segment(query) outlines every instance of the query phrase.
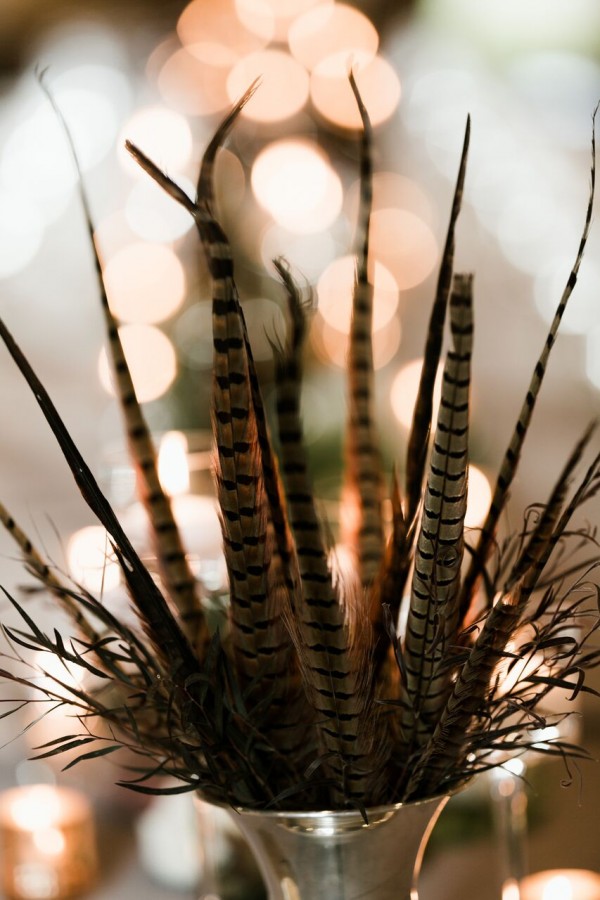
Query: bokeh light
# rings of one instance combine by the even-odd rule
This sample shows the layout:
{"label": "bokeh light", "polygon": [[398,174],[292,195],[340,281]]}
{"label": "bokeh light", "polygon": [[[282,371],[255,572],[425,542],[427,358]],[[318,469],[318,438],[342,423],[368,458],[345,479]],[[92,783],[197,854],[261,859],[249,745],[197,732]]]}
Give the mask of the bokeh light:
{"label": "bokeh light", "polygon": [[[373,210],[394,208],[398,208],[409,211],[427,223],[431,223],[436,216],[431,200],[422,187],[409,177],[390,171],[374,172],[372,183],[373,187]],[[350,186],[345,195],[345,208],[350,221],[354,222],[358,219],[360,184],[360,180],[356,179]]]}
{"label": "bokeh light", "polygon": [[38,209],[27,197],[8,189],[0,188],[0,278],[6,278],[14,275],[26,267],[33,258],[41,245],[44,231],[42,217]]}
{"label": "bokeh light", "polygon": [[288,36],[290,48],[293,54],[307,69],[311,70],[324,60],[335,55],[338,75],[347,75],[349,58],[353,59],[354,63],[364,62],[373,58],[377,52],[379,39],[376,29],[366,15],[357,9],[341,3],[333,5],[319,6],[302,15],[291,25]]}
{"label": "bokeh light", "polygon": [[[172,343],[160,330],[151,325],[131,324],[120,327],[119,332],[138,399],[142,403],[156,399],[165,393],[175,378],[177,367],[175,352]],[[104,347],[100,354],[98,367],[101,384],[109,394],[114,395],[112,368]]]}
{"label": "bokeh light", "polygon": [[170,431],[162,436],[160,443],[157,462],[158,476],[163,489],[170,497],[188,492],[190,487],[190,479],[188,461],[188,443],[186,435],[179,431]]}
{"label": "bokeh light", "polygon": [[111,258],[106,266],[104,275],[111,308],[114,313],[121,321],[154,324],[163,321],[173,314],[183,303],[186,289],[186,279],[182,264],[170,248],[157,244],[137,242],[124,247]]}
{"label": "bokeh light", "polygon": [[260,251],[262,261],[266,269],[275,275],[271,261],[282,256],[296,271],[297,277],[301,282],[304,278],[314,282],[325,268],[337,256],[337,246],[330,232],[296,235],[278,225],[274,224],[264,231]]}
{"label": "bokeh light", "polygon": [[244,107],[242,115],[253,120],[261,122],[275,122],[291,117],[302,109],[309,97],[309,79],[305,68],[286,52],[279,50],[269,49],[249,55],[240,60],[230,73],[227,80],[227,89],[230,101],[235,103],[256,78],[261,77],[261,82],[257,91]]}
{"label": "bokeh light", "polygon": [[274,16],[257,15],[254,19],[254,28],[250,31],[239,17],[235,0],[193,0],[184,9],[177,23],[177,32],[182,44],[200,60],[210,64],[233,65],[244,56],[262,48],[272,39],[274,32]]}
{"label": "bokeh light", "polygon": [[[579,273],[576,287],[561,320],[561,332],[584,335],[591,331],[598,324],[598,310],[600,299],[600,264],[589,258],[584,261]],[[534,283],[534,296],[537,309],[544,320],[549,324],[554,317],[559,300],[563,292],[573,264],[573,257],[558,257],[553,258],[538,275]]]}
{"label": "bokeh light", "polygon": [[181,314],[174,323],[173,332],[173,337],[182,361],[189,367],[196,370],[203,370],[211,367],[213,358],[212,323],[212,306],[210,302],[204,301],[199,301]]}
{"label": "bokeh light", "polygon": [[294,233],[310,233],[326,229],[335,221],[342,207],[343,194],[340,180],[325,156],[316,145],[310,142],[290,139],[272,143],[259,154],[254,163],[251,176],[253,190],[260,205],[269,212],[275,221]]}
{"label": "bokeh light", "polygon": [[[356,260],[353,256],[348,255],[334,260],[324,271],[317,283],[318,310],[323,319],[332,327],[343,333],[349,333],[352,310],[352,296],[355,277]],[[376,260],[370,265],[369,278],[373,286],[373,332],[377,331],[386,327],[395,316],[399,301],[397,284],[395,278],[384,265]]]}
{"label": "bokeh light", "polygon": [[[310,84],[310,93],[313,104],[320,114],[329,121],[343,128],[359,129],[361,125],[360,114],[348,78],[348,54],[342,53],[328,57],[317,64],[311,75]],[[401,96],[401,88],[399,79],[391,65],[379,55],[355,68],[356,81],[369,114],[372,125],[376,126],[389,119],[397,107]]]}
{"label": "bokeh light", "polygon": [[[399,423],[407,430],[411,427],[423,363],[423,359],[419,358],[413,360],[402,367],[393,380],[390,393],[390,400],[393,412]],[[433,401],[433,428],[437,420],[437,412],[441,396],[441,389],[443,369],[440,365],[436,378]]]}
{"label": "bokeh light", "polygon": [[470,463],[468,470],[468,488],[467,507],[465,517],[465,526],[469,528],[477,528],[482,526],[488,512],[491,500],[492,494],[490,483],[487,477],[480,468]]}
{"label": "bokeh light", "polygon": [[195,56],[188,48],[179,48],[164,63],[156,80],[162,97],[168,105],[180,113],[191,116],[205,116],[217,113],[229,106],[230,102],[227,92],[227,79],[230,69],[229,65],[208,62]]}
{"label": "bokeh light", "polygon": [[561,219],[561,210],[548,191],[540,192],[530,189],[507,198],[498,217],[497,228],[497,236],[503,252],[513,265],[528,272],[536,272],[539,266],[547,257],[547,238],[554,229],[554,224]]}
{"label": "bokeh light", "polygon": [[113,555],[109,537],[103,526],[86,526],[74,533],[68,541],[67,550],[68,569],[71,577],[85,588],[93,593],[107,592],[117,587],[120,582],[120,567]]}
{"label": "bokeh light", "polygon": [[420,217],[405,209],[383,209],[374,210],[371,219],[371,250],[392,273],[400,290],[407,290],[423,282],[433,270],[438,260],[438,248],[436,239],[431,229]]}
{"label": "bokeh light", "polygon": [[[147,175],[144,180],[137,181],[133,186],[126,200],[125,209],[126,220],[133,233],[147,241],[164,242],[173,241],[183,236],[193,227],[193,220],[189,213]],[[195,188],[190,180],[176,176],[171,172],[171,176],[190,196],[194,196]]]}
{"label": "bokeh light", "polygon": [[[318,315],[314,320],[311,332],[311,344],[318,358],[328,365],[333,364],[342,369],[347,369],[349,341],[349,335],[332,326]],[[394,317],[385,327],[373,333],[372,340],[374,369],[379,370],[391,361],[399,348],[401,340],[401,326],[398,318]]]}
{"label": "bokeh light", "polygon": [[129,140],[136,145],[161,168],[171,173],[185,168],[191,157],[193,144],[190,126],[184,116],[170,109],[155,105],[140,109],[131,117],[122,130],[118,148],[119,160],[129,174],[147,176],[124,147],[125,141]]}
{"label": "bokeh light", "polygon": [[332,6],[335,0],[236,0],[236,9],[240,20],[250,32],[255,32],[260,36],[272,32],[273,39],[277,41],[286,41],[291,24],[301,15],[314,7]]}

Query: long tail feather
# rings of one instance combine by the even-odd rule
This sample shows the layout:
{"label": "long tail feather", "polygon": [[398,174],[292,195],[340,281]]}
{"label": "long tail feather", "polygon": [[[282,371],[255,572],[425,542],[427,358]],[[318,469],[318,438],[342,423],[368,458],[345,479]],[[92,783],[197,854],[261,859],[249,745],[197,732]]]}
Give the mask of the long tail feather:
{"label": "long tail feather", "polygon": [[206,650],[210,636],[199,599],[199,586],[190,568],[180,534],[172,512],[170,501],[159,480],[156,454],[151,435],[137,397],[116,322],[109,305],[100,253],[94,230],[88,197],[84,187],[80,164],[69,129],[51,93],[42,80],[41,84],[64,130],[77,173],[80,198],[94,259],[101,303],[106,325],[109,347],[114,369],[116,388],[125,424],[129,448],[135,467],[140,497],[148,515],[151,536],[159,570],[165,589],[178,610],[184,632],[202,659]]}
{"label": "long tail feather", "polygon": [[458,620],[457,603],[464,543],[463,533],[467,496],[469,395],[473,325],[472,320],[472,276],[455,276],[450,308],[454,349],[449,351],[445,367],[441,401],[416,552],[404,653],[407,676],[406,688],[409,705],[403,718],[405,730],[410,741],[420,746],[431,733],[440,710],[445,703],[449,673],[446,659],[455,643]]}
{"label": "long tail feather", "polygon": [[428,440],[431,428],[434,388],[441,351],[446,310],[451,290],[455,244],[455,230],[462,203],[470,138],[470,117],[468,117],[465,132],[458,174],[448,228],[437,285],[435,299],[430,319],[421,376],[408,445],[406,470],[407,522],[411,523],[416,515],[421,501],[423,480],[426,462]]}
{"label": "long tail feather", "polygon": [[498,521],[507,502],[510,487],[517,469],[524,441],[547,367],[551,351],[554,345],[560,324],[568,302],[574,290],[591,226],[595,193],[596,171],[595,128],[597,108],[593,120],[592,145],[592,156],[589,197],[584,226],[575,261],[559,303],[541,353],[535,366],[531,381],[512,436],[501,465],[488,514],[484,523],[467,572],[463,584],[461,604],[462,616],[466,615],[471,604],[478,579],[485,565],[494,537]]}
{"label": "long tail feather", "polygon": [[374,373],[372,340],[373,288],[368,279],[369,232],[372,207],[372,126],[352,72],[350,82],[359,110],[362,122],[362,133],[360,171],[360,205],[358,226],[359,242],[357,269],[354,287],[348,361],[349,408],[346,435],[346,467],[344,491],[344,501],[352,506],[352,515],[347,518],[354,524],[342,536],[343,541],[354,551],[360,581],[364,587],[370,586],[379,570],[384,546],[382,506],[384,497],[384,482],[380,448],[380,440],[374,414]]}

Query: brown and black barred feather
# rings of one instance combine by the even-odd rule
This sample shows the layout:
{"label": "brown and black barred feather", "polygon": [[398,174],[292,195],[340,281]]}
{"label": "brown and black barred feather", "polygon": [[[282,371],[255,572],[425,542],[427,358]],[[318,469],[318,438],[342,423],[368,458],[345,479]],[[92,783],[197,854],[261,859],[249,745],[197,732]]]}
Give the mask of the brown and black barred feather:
{"label": "brown and black barred feather", "polygon": [[156,454],[151,435],[137,397],[115,319],[110,308],[104,280],[103,268],[93,226],[88,199],[84,187],[79,163],[69,130],[50,92],[46,89],[47,95],[64,129],[77,171],[80,197],[94,258],[102,308],[106,325],[109,347],[114,369],[117,392],[125,423],[128,443],[135,469],[140,498],[147,512],[152,542],[163,584],[179,615],[184,632],[198,653],[203,659],[210,637],[199,599],[199,586],[190,568],[178,528],[173,516],[169,497],[164,491],[159,480]]}
{"label": "brown and black barred feather", "polygon": [[372,130],[371,123],[352,72],[350,82],[362,120],[362,133],[360,167],[360,197],[358,227],[358,255],[353,297],[348,359],[348,417],[346,433],[346,465],[343,503],[350,504],[352,529],[346,528],[342,535],[342,540],[354,554],[360,582],[365,588],[371,586],[379,570],[384,548],[384,537],[382,507],[385,493],[379,434],[374,415],[374,373],[372,340],[373,288],[368,279],[370,221],[372,209]]}
{"label": "brown and black barred feather", "polygon": [[575,261],[556,311],[541,353],[535,366],[531,381],[512,436],[501,465],[488,514],[482,528],[463,584],[461,604],[461,616],[466,617],[472,602],[479,575],[483,571],[494,537],[498,521],[505,507],[512,482],[517,469],[524,441],[547,367],[551,351],[555,343],[559,327],[568,302],[574,290],[591,226],[595,192],[596,170],[595,127],[597,108],[593,116],[591,180],[589,197],[584,226]]}
{"label": "brown and black barred feather", "polygon": [[440,711],[446,700],[450,661],[457,636],[460,577],[464,545],[463,534],[467,497],[469,398],[473,326],[472,315],[472,275],[456,275],[450,302],[450,313],[453,347],[447,354],[440,405],[417,544],[404,651],[408,705],[403,714],[403,728],[410,747],[421,746],[431,734]]}
{"label": "brown and black barred feather", "polygon": [[130,589],[131,597],[138,611],[145,631],[159,659],[168,665],[170,671],[183,680],[197,671],[197,662],[187,641],[160,591],[129,541],[109,503],[102,493],[93,475],[77,448],[45,389],[4,323],[0,318],[0,337],[29,385],[44,415],[54,434],[85,501],[114,540],[113,546]]}
{"label": "brown and black barred feather", "polygon": [[364,803],[372,771],[369,760],[371,750],[368,737],[361,732],[368,688],[361,673],[359,651],[355,646],[346,612],[334,584],[309,476],[300,409],[303,343],[306,333],[306,320],[300,294],[284,265],[275,262],[287,290],[291,326],[283,349],[275,347],[277,410],[281,460],[301,580],[301,586],[290,625],[307,686],[309,699],[314,706],[323,749],[329,755],[323,769],[335,778],[338,802]]}
{"label": "brown and black barred feather", "polygon": [[456,226],[462,203],[470,137],[470,116],[467,120],[458,174],[453,200],[448,230],[443,253],[434,302],[429,323],[423,365],[407,450],[406,483],[407,506],[405,517],[409,525],[414,520],[421,502],[428,443],[432,420],[433,394],[441,352],[444,325],[447,306],[452,284]]}
{"label": "brown and black barred feather", "polygon": [[72,590],[59,579],[45,561],[30,539],[16,522],[4,505],[0,503],[0,521],[6,529],[22,552],[24,562],[27,566],[50,592],[57,597],[63,607],[68,614],[83,637],[91,643],[98,641],[100,636],[71,596]]}
{"label": "brown and black barred feather", "polygon": [[[269,527],[272,515],[271,498],[267,494],[263,460],[266,451],[260,425],[264,418],[248,341],[246,327],[233,276],[233,261],[228,239],[212,213],[212,178],[214,157],[239,113],[256,88],[252,85],[219,127],[205,154],[200,175],[198,202],[193,201],[137,148],[128,142],[128,149],[144,169],[193,216],[202,241],[213,283],[213,421],[217,447],[217,486],[222,515],[226,558],[230,579],[233,640],[242,671],[252,679],[267,668],[284,669],[291,645],[282,645],[278,620],[282,610],[273,610],[268,598],[271,567],[281,570],[276,557],[283,530]],[[284,570],[283,580],[287,587],[289,581],[288,570]]]}

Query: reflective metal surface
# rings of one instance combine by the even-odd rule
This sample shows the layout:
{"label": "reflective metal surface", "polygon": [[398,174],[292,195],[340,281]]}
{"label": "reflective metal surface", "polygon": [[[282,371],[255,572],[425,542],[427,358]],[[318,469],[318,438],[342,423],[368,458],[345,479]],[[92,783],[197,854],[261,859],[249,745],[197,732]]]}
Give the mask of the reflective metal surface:
{"label": "reflective metal surface", "polygon": [[253,850],[268,888],[269,900],[371,900],[417,900],[416,884],[423,850],[432,828],[447,799],[443,797],[409,804],[375,808],[368,811],[368,823],[355,811],[287,813],[239,811],[231,813]]}

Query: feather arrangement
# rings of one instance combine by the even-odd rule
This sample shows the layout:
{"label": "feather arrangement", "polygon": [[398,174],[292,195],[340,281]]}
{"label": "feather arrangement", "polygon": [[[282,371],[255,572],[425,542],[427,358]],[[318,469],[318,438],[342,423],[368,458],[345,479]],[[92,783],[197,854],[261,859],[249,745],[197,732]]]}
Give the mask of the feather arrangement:
{"label": "feather arrangement", "polygon": [[[139,792],[199,791],[209,800],[256,809],[360,809],[441,794],[526,749],[571,758],[586,752],[560,739],[540,742],[540,729],[559,718],[543,713],[549,691],[593,692],[585,676],[600,660],[592,641],[599,624],[596,570],[600,562],[594,530],[572,525],[573,516],[600,488],[600,453],[576,483],[575,473],[596,434],[592,425],[577,442],[546,502],[525,517],[522,530],[500,541],[498,529],[563,312],[575,285],[591,223],[595,186],[595,140],[592,136],[591,189],[580,246],[503,461],[487,519],[473,548],[465,540],[474,283],[472,275],[453,272],[455,233],[465,181],[470,132],[468,120],[426,345],[425,359],[405,461],[387,476],[380,455],[375,413],[371,332],[373,292],[368,276],[372,178],[372,136],[368,113],[350,75],[362,121],[360,209],[348,368],[348,408],[343,493],[357,508],[356,528],[342,536],[355,566],[339,572],[314,496],[301,416],[303,346],[311,309],[284,260],[275,260],[288,310],[288,330],[272,342],[276,374],[276,420],[268,424],[236,282],[231,245],[214,209],[214,159],[257,84],[246,92],[217,130],[204,155],[195,198],[189,196],[133,144],[126,144],[135,161],[193,218],[212,279],[214,472],[229,582],[227,625],[211,634],[173,516],[157,476],[156,457],[109,305],[86,196],[80,179],[81,196],[98,275],[99,290],[129,446],[152,531],[160,581],[156,583],[131,544],[35,372],[3,322],[0,337],[31,388],[91,510],[106,529],[140,624],[133,628],[110,612],[100,599],[60,574],[49,564],[3,506],[0,518],[20,548],[26,568],[71,616],[75,634],[45,633],[16,598],[6,595],[21,617],[22,627],[2,626],[7,645],[1,672],[6,680],[38,689],[37,701],[76,708],[73,731],[37,749],[36,759],[77,750],[69,765],[129,749],[138,761],[121,783]],[[26,651],[42,649],[94,676],[94,688],[74,687],[57,677],[39,687]],[[432,391],[438,366],[443,360],[443,385],[435,429]],[[390,482],[391,524],[384,517],[385,483]],[[174,776],[179,786],[164,788],[160,776]],[[276,456],[269,427],[277,432],[279,451]],[[583,562],[566,562],[573,547]]]}

